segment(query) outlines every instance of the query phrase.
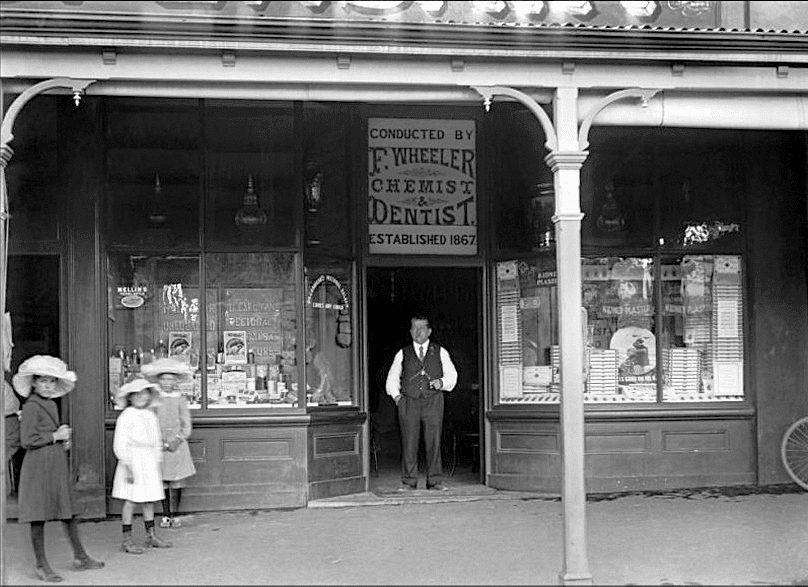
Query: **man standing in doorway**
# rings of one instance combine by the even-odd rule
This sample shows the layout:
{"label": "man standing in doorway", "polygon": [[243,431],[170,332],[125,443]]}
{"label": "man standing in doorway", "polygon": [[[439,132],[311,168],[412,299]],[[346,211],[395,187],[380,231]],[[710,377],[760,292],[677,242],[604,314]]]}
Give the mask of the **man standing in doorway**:
{"label": "man standing in doorway", "polygon": [[426,455],[426,477],[427,489],[443,491],[448,489],[442,482],[441,442],[444,411],[444,392],[451,392],[457,381],[457,372],[447,350],[429,339],[431,332],[429,320],[424,315],[416,314],[411,319],[410,334],[414,342],[396,353],[386,379],[386,391],[396,404],[398,412],[402,443],[402,491],[417,489],[418,471],[418,451],[422,426]]}

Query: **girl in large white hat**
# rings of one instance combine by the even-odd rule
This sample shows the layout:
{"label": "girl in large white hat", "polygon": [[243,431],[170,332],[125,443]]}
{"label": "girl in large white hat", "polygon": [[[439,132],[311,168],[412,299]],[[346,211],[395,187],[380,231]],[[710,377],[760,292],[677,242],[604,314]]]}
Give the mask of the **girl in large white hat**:
{"label": "girl in large white hat", "polygon": [[191,375],[190,367],[186,363],[170,358],[160,358],[142,367],[141,374],[160,386],[161,394],[160,403],[157,410],[165,453],[162,464],[162,474],[165,491],[163,502],[163,515],[159,526],[177,528],[182,524],[178,515],[181,500],[182,490],[186,485],[187,479],[196,473],[187,440],[193,430],[188,402],[178,387],[179,382],[187,380]]}
{"label": "girl in large white hat", "polygon": [[116,404],[123,409],[116,422],[113,444],[113,449],[118,461],[113,482],[112,497],[123,500],[122,519],[123,539],[121,549],[128,554],[141,554],[145,551],[132,540],[132,520],[136,505],[141,503],[146,534],[146,545],[158,548],[172,547],[171,543],[156,537],[154,527],[154,503],[160,501],[164,495],[160,469],[163,451],[158,419],[154,411],[155,406],[160,403],[158,387],[145,379],[139,378],[121,386],[116,395]]}
{"label": "girl in large white hat", "polygon": [[56,399],[72,391],[77,377],[61,359],[47,355],[35,355],[23,362],[12,379],[13,387],[21,397],[28,398],[23,405],[21,417],[21,445],[26,451],[21,469],[18,496],[18,521],[30,523],[31,538],[36,562],[35,573],[40,580],[59,583],[63,578],[52,569],[46,558],[44,533],[45,521],[60,519],[74,553],[73,568],[77,570],[101,569],[105,564],[93,558],[86,552],[79,537],[76,507],[66,451],[70,448],[71,428],[65,424],[60,425]]}

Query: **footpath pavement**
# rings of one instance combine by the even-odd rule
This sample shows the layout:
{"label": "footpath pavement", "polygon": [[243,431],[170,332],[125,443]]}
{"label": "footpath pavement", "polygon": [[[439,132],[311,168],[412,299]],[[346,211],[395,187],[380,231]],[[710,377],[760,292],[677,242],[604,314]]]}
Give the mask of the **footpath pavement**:
{"label": "footpath pavement", "polygon": [[[139,556],[120,553],[121,527],[119,519],[81,523],[80,530],[89,553],[107,562],[104,570],[77,572],[70,569],[71,550],[58,522],[46,524],[46,547],[52,567],[65,578],[63,585],[555,585],[563,562],[563,513],[560,499],[536,494],[483,490],[478,493],[416,491],[403,496],[366,494],[311,502],[309,508],[229,513],[204,513],[186,517],[182,528],[159,531],[174,544],[172,549],[152,549]],[[808,585],[808,493],[790,486],[767,488],[734,488],[590,496],[587,505],[587,537],[589,569],[596,585]],[[6,585],[43,585],[34,576],[28,524],[6,523]],[[143,539],[143,523],[135,520],[135,539]]]}

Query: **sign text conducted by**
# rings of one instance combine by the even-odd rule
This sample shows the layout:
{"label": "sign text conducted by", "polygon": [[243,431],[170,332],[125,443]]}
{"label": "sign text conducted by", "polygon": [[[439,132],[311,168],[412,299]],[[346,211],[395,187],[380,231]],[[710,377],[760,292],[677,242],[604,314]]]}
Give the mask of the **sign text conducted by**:
{"label": "sign text conducted by", "polygon": [[370,254],[412,254],[473,255],[477,253],[476,131],[474,120],[446,120],[370,118],[368,122],[368,243]]}

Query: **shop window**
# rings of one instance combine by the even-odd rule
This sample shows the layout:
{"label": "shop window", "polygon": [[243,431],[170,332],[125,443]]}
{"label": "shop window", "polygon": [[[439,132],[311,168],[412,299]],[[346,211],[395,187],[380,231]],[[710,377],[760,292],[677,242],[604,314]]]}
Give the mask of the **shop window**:
{"label": "shop window", "polygon": [[140,99],[105,100],[106,109],[104,125],[106,138],[107,216],[111,243],[151,249],[169,247],[195,250],[199,245],[200,146],[201,134],[199,105],[197,101],[160,101]]}
{"label": "shop window", "polygon": [[[59,146],[59,98],[39,96],[26,104],[16,118],[13,130],[15,139],[10,143],[15,152],[5,171],[8,194],[10,240],[13,246],[28,241],[55,241],[59,239],[59,206],[60,180],[58,150]],[[4,95],[3,104],[10,105],[17,96]]]}
{"label": "shop window", "polygon": [[[683,255],[654,257],[586,257],[582,262],[582,298],[585,311],[584,402],[596,404],[634,402],[710,402],[739,401],[743,399],[743,310],[741,258],[735,255]],[[558,403],[560,396],[560,350],[557,337],[557,314],[555,272],[535,262],[509,261],[497,264],[497,319],[501,403]]]}
{"label": "shop window", "polygon": [[[591,404],[717,402],[744,400],[744,289],[742,235],[744,204],[738,169],[744,163],[738,145],[743,142],[737,134],[686,129],[608,129],[593,129],[591,161],[582,171],[582,303],[585,326],[584,353],[584,402]],[[500,404],[558,403],[560,396],[560,350],[557,338],[557,314],[554,252],[537,250],[532,257],[499,261],[496,267],[496,295],[499,391]]]}
{"label": "shop window", "polygon": [[743,136],[737,131],[603,127],[592,129],[590,136],[590,155],[581,172],[581,208],[585,215],[581,229],[582,247],[594,249],[655,249],[658,245],[670,249],[733,252],[740,251],[744,210]]}
{"label": "shop window", "polygon": [[311,406],[325,406],[352,405],[354,385],[353,374],[352,349],[355,345],[351,300],[351,291],[353,283],[353,265],[349,262],[309,259],[306,264],[306,319],[305,370],[307,403]]}
{"label": "shop window", "polygon": [[161,357],[171,357],[188,363],[193,376],[180,385],[192,408],[288,408],[297,406],[298,376],[296,349],[296,301],[298,297],[296,257],[293,253],[208,254],[204,257],[205,287],[200,289],[200,256],[110,255],[108,266],[109,297],[110,399],[121,384],[139,375],[142,365]]}
{"label": "shop window", "polygon": [[495,243],[498,250],[516,253],[547,250],[554,244],[554,230],[552,219],[554,212],[554,198],[553,175],[543,160],[546,153],[545,136],[535,115],[519,104],[499,104],[485,118],[488,132],[493,134],[490,158],[494,180],[492,195]]}
{"label": "shop window", "polygon": [[[143,364],[162,356],[173,356],[188,362],[194,375],[183,388],[193,408],[203,410],[227,408],[296,408],[305,405],[352,405],[354,400],[352,318],[349,297],[353,282],[352,218],[348,185],[348,115],[336,105],[268,103],[198,100],[106,99],[103,120],[106,175],[105,224],[108,249],[108,327],[110,399],[121,384],[138,375]],[[302,299],[301,245],[308,261],[309,275],[327,276],[325,287],[314,287],[308,301],[305,327],[296,319]],[[306,346],[297,342],[306,330]],[[304,367],[306,348],[311,360]]]}
{"label": "shop window", "polygon": [[294,133],[294,115],[291,106],[251,106],[233,102],[225,104],[213,102],[205,105],[205,159],[208,196],[207,211],[205,217],[207,246],[223,250],[249,250],[264,246],[292,246],[296,244],[296,218],[302,195],[297,172]]}
{"label": "shop window", "polygon": [[187,362],[194,376],[180,385],[193,408],[202,406],[201,357],[203,346],[201,342],[201,304],[204,303],[199,290],[199,256],[182,257],[121,253],[108,256],[107,268],[108,296],[107,309],[110,407],[114,406],[115,395],[120,385],[139,376],[142,366],[158,358],[170,356]]}
{"label": "shop window", "polygon": [[497,262],[496,271],[496,299],[499,384],[500,402],[505,403],[551,403],[557,400],[559,389],[560,358],[558,332],[557,277],[555,263],[551,258],[534,258]]}
{"label": "shop window", "polygon": [[352,206],[349,195],[349,174],[344,171],[350,169],[349,148],[351,134],[348,115],[339,105],[308,103],[303,106],[304,143],[302,157],[302,189],[304,201],[304,235],[306,251],[316,255],[330,255],[347,259],[352,253],[351,227],[352,215]]}
{"label": "shop window", "polygon": [[206,386],[206,405],[210,408],[289,408],[300,406],[297,359],[297,325],[296,310],[299,297],[297,255],[290,253],[225,253],[207,255],[205,263],[207,304],[213,311],[207,322],[206,335],[209,342],[205,364]]}

